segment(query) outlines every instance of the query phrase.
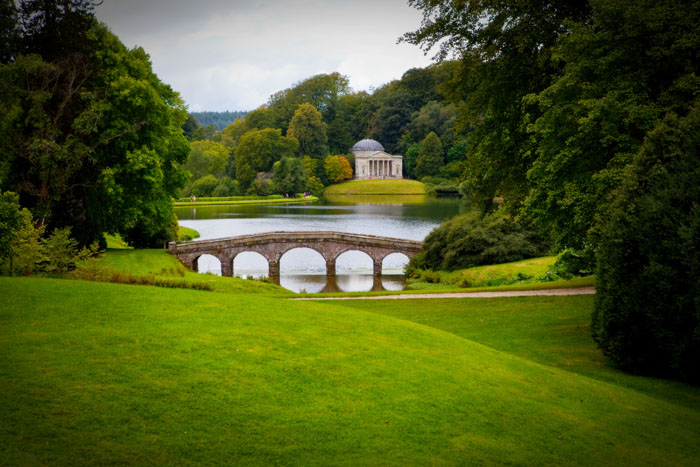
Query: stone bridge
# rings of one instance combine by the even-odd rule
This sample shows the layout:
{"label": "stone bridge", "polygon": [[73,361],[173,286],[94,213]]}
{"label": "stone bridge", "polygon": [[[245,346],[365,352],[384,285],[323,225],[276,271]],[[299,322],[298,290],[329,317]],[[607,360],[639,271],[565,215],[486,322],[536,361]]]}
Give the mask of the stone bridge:
{"label": "stone bridge", "polygon": [[281,258],[287,251],[297,248],[310,248],[321,254],[326,262],[326,275],[333,277],[336,273],[336,259],[346,251],[360,251],[369,255],[373,261],[374,277],[381,276],[383,258],[392,253],[401,253],[412,259],[421,249],[423,242],[369,235],[326,231],[301,232],[279,231],[265,233],[183,243],[169,242],[168,251],[175,256],[187,267],[197,272],[197,259],[204,254],[212,255],[220,260],[222,276],[234,276],[233,261],[238,254],[244,252],[257,252],[267,259],[269,267],[269,276],[273,279],[279,279]]}

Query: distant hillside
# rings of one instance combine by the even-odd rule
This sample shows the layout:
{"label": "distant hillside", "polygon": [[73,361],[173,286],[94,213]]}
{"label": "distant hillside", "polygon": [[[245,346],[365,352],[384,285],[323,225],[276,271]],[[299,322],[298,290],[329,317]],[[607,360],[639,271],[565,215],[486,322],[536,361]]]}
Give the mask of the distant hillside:
{"label": "distant hillside", "polygon": [[191,112],[191,113],[199,123],[201,126],[214,125],[220,131],[235,120],[242,118],[249,112],[247,111],[226,111],[224,112]]}

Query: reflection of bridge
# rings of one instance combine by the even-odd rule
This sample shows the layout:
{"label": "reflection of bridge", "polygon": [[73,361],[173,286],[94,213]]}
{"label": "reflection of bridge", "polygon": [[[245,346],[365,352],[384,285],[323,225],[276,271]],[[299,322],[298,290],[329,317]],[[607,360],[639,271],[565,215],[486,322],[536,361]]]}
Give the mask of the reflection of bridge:
{"label": "reflection of bridge", "polygon": [[315,231],[313,232],[273,232],[183,243],[169,242],[168,251],[175,256],[186,266],[196,271],[198,258],[206,253],[220,259],[222,276],[233,276],[233,261],[238,254],[244,252],[255,252],[260,254],[268,261],[270,278],[278,281],[280,273],[280,260],[287,251],[297,248],[310,248],[320,253],[326,262],[326,275],[333,276],[336,272],[336,258],[347,251],[357,251],[364,252],[372,258],[374,275],[380,277],[382,270],[382,261],[388,254],[401,253],[410,258],[419,252],[423,242],[409,240],[359,234],[325,231]]}

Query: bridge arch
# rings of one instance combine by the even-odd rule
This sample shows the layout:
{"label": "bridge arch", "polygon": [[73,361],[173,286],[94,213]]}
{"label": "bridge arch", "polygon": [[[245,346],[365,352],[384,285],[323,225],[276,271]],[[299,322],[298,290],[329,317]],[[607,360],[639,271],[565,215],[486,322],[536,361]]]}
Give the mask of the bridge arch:
{"label": "bridge arch", "polygon": [[297,246],[299,247],[288,248],[281,254],[279,262],[280,262],[280,275],[283,270],[289,270],[289,267],[285,267],[285,263],[292,261],[294,257],[302,255],[305,257],[305,261],[309,266],[308,272],[318,271],[318,267],[324,274],[329,275],[327,269],[328,263],[325,257],[318,251],[316,249],[305,246]]}
{"label": "bridge arch", "polygon": [[400,267],[405,268],[409,264],[410,258],[406,254],[399,252],[396,252],[385,255],[382,259],[382,275],[385,269],[394,269]]}
{"label": "bridge arch", "polygon": [[[269,276],[269,260],[262,254],[254,249],[238,251],[231,255],[232,276],[246,276],[251,275],[255,276],[258,271],[260,271],[259,275]],[[241,271],[246,271],[248,272],[241,273]]]}

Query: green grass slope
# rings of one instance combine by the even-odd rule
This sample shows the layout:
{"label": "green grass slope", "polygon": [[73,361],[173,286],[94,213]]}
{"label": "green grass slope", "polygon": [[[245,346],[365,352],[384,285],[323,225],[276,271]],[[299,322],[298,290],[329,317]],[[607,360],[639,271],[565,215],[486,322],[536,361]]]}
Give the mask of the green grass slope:
{"label": "green grass slope", "polygon": [[163,249],[108,249],[103,256],[89,261],[80,266],[85,269],[102,269],[142,275],[152,274],[160,278],[183,279],[189,282],[203,282],[212,286],[215,291],[231,293],[260,293],[278,295],[290,295],[292,292],[273,284],[255,280],[247,280],[239,278],[222,277],[211,274],[201,274],[190,270],[185,267],[173,256]]}
{"label": "green grass slope", "polygon": [[426,190],[425,185],[419,181],[413,180],[402,179],[400,180],[354,180],[328,186],[324,192],[324,195],[365,195],[369,194],[374,195],[426,195]]}
{"label": "green grass slope", "polygon": [[700,430],[699,410],[663,400],[638,391],[542,364],[428,325],[336,304],[285,301],[279,298],[48,279],[0,278],[0,350],[0,456],[6,464],[185,464],[386,465],[506,463],[538,465],[659,464],[697,464],[697,441]]}

